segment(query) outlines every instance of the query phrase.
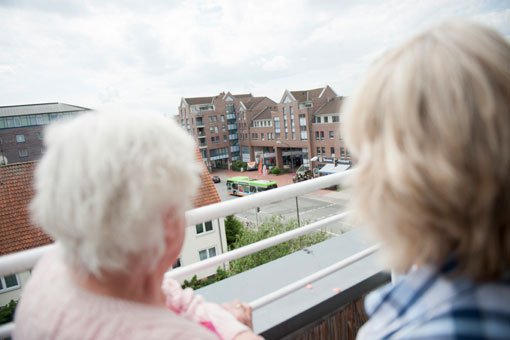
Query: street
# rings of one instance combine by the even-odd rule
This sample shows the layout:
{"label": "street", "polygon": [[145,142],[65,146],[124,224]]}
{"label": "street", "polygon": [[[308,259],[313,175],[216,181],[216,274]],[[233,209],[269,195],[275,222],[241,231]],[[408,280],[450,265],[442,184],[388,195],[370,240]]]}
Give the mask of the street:
{"label": "street", "polygon": [[[299,218],[301,226],[339,213],[345,210],[345,206],[348,200],[348,196],[344,193],[330,190],[320,190],[297,198],[297,205],[295,198],[291,198],[259,207],[258,213],[255,208],[235,215],[240,219],[245,222],[250,226],[254,226],[267,220],[274,215],[279,215],[286,219],[297,219],[297,212],[299,209]],[[239,173],[228,171],[217,171],[212,174],[220,176],[221,182],[215,184],[217,190],[222,201],[235,199],[239,199],[239,197],[228,195],[226,187],[226,179],[229,177],[242,175]],[[327,226],[326,230],[334,234],[339,234],[351,228],[347,223],[336,222]],[[276,180],[279,186],[288,185],[292,185],[292,174],[285,174],[278,176],[273,176],[266,179]],[[253,172],[246,172],[242,174],[252,178],[264,178],[255,171]]]}

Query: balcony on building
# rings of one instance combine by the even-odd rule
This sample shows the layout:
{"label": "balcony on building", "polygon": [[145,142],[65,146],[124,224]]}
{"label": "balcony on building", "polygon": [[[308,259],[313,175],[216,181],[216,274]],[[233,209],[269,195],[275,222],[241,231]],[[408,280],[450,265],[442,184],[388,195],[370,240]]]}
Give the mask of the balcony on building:
{"label": "balcony on building", "polygon": [[201,128],[205,127],[203,120],[203,118],[196,118],[196,126],[197,128]]}
{"label": "balcony on building", "polygon": [[[254,311],[253,316],[254,330],[267,339],[354,339],[359,328],[367,319],[363,307],[363,298],[371,291],[390,282],[390,277],[383,269],[377,260],[378,245],[366,241],[361,230],[354,226],[348,226],[348,211],[340,211],[333,215],[325,212],[313,220],[306,219],[306,212],[299,210],[299,206],[310,193],[344,182],[350,171],[346,171],[283,187],[190,210],[186,214],[187,224],[193,225],[231,215],[249,212],[253,214],[270,214],[275,202],[290,202],[296,209],[298,228],[190,265],[171,270],[167,274],[178,280],[190,278],[195,273],[208,268],[216,268],[230,261],[252,254],[306,234],[315,233],[319,230],[331,236],[326,240],[200,289],[199,293],[208,300],[221,303],[237,298],[249,302]],[[29,270],[47,249],[40,248],[0,257],[0,276],[8,275],[21,269]],[[0,326],[0,338],[7,336],[13,331],[14,324]],[[349,195],[341,190],[339,194],[348,201]]]}

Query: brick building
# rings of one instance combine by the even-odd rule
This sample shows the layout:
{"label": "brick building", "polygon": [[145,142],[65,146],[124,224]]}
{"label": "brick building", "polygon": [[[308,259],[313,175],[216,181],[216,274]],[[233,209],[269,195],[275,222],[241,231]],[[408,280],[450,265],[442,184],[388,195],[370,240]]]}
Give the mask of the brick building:
{"label": "brick building", "polygon": [[[238,130],[238,118],[240,113],[244,117],[249,116],[250,112],[257,109],[269,101],[274,104],[269,98],[257,98],[250,94],[242,94],[234,95],[229,92],[223,92],[215,96],[209,97],[182,98],[180,103],[178,121],[191,135],[195,137],[205,163],[211,168],[227,168],[232,161],[241,159]],[[241,126],[246,126],[244,122]]]}
{"label": "brick building", "polygon": [[211,167],[227,167],[230,162],[237,160],[262,162],[269,166],[287,167],[293,171],[302,164],[308,164],[312,158],[320,165],[337,161],[350,162],[350,156],[340,135],[341,109],[343,98],[338,96],[330,86],[308,90],[292,91],[286,90],[278,104],[267,97],[255,97],[251,95],[234,95],[224,92],[215,97],[183,98],[179,107],[179,121],[196,139],[206,163]]}
{"label": "brick building", "polygon": [[50,122],[68,118],[90,109],[82,107],[61,103],[43,103],[41,104],[20,105],[12,106],[0,106],[0,163],[12,163],[32,161],[40,158],[43,152],[42,132],[45,125],[49,124]]}

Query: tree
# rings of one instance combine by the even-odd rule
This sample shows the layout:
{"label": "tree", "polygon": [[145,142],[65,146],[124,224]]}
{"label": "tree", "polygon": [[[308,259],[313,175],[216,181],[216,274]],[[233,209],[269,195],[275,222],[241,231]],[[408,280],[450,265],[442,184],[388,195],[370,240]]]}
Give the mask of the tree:
{"label": "tree", "polygon": [[239,219],[232,215],[230,215],[225,218],[225,228],[227,243],[229,250],[232,249],[233,244],[235,243],[245,227],[244,225]]}

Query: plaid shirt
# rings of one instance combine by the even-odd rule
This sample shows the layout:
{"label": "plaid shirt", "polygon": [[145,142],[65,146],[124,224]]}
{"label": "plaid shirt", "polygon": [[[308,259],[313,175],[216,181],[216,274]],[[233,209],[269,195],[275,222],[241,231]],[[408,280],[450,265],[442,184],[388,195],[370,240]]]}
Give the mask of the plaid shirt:
{"label": "plaid shirt", "polygon": [[426,266],[413,270],[394,285],[388,285],[368,295],[365,301],[365,308],[371,319],[360,329],[357,339],[510,339],[510,281],[506,280],[493,283],[476,284],[469,280],[462,278],[452,278],[445,275],[454,267],[450,264],[445,266],[438,272]]}

